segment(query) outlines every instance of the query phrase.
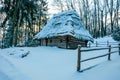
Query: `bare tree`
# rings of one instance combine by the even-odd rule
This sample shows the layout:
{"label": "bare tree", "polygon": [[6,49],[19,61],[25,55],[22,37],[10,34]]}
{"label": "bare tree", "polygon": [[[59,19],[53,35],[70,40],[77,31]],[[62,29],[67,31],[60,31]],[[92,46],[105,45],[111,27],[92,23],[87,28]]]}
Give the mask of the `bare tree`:
{"label": "bare tree", "polygon": [[108,35],[110,35],[111,34],[113,29],[114,29],[114,25],[118,26],[119,24],[119,19],[120,21],[119,17],[120,5],[120,0],[114,0],[116,1],[112,0],[89,0],[91,1],[85,0],[67,0],[63,1],[59,0],[61,1],[63,5],[62,7],[63,11],[65,10],[74,9],[79,13],[80,17],[80,18],[84,24],[85,26],[89,31],[92,35],[92,36],[96,38],[98,37],[102,37]]}

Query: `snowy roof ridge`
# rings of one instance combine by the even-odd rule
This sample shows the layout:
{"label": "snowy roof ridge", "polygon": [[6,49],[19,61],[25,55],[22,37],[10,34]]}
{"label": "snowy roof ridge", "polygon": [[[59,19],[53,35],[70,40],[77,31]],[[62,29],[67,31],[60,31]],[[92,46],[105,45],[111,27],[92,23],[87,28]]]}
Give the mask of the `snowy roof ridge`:
{"label": "snowy roof ridge", "polygon": [[71,10],[65,11],[54,15],[53,18],[56,17],[57,17],[70,14],[76,14],[78,16],[77,12],[75,12],[77,11],[73,9]]}
{"label": "snowy roof ridge", "polygon": [[48,38],[58,36],[64,36],[69,35],[74,37],[80,39],[91,41],[93,41],[93,39],[91,35],[89,33],[85,28],[81,21],[80,20],[79,16],[75,10],[67,10],[69,11],[62,12],[57,14],[53,16],[43,28],[36,36],[35,34],[35,39]]}

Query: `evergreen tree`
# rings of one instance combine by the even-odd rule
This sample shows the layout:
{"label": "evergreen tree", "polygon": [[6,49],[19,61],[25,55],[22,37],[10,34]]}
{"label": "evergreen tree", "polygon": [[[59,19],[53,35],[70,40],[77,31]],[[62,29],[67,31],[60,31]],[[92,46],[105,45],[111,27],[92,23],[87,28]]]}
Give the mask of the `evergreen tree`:
{"label": "evergreen tree", "polygon": [[[3,27],[8,30],[6,30],[6,35],[4,39],[5,42],[4,43],[6,47],[12,46],[12,45],[16,46],[19,42],[20,38],[24,36],[24,37],[28,39],[32,39],[35,34],[34,26],[32,25],[36,25],[35,22],[37,22],[40,18],[42,16],[39,14],[45,15],[43,14],[42,13],[44,13],[45,9],[41,8],[40,7],[41,4],[38,3],[42,1],[42,0],[5,0],[1,3],[4,5],[1,11],[0,12],[2,12],[6,14],[6,16],[4,20],[1,25],[1,27]],[[43,0],[42,4],[43,2],[47,4],[45,0]],[[44,6],[42,7],[48,8],[46,7],[45,6],[47,5],[43,4],[46,5]],[[42,18],[40,19],[45,19],[46,18]],[[41,13],[40,13],[39,11],[41,11]],[[20,31],[22,30],[23,32]],[[7,23],[8,21],[8,25]],[[46,10],[47,12],[47,9]]]}
{"label": "evergreen tree", "polygon": [[113,32],[112,37],[113,39],[120,42],[120,27],[117,27]]}
{"label": "evergreen tree", "polygon": [[39,3],[39,7],[38,12],[39,16],[38,14],[39,18],[38,20],[39,32],[41,30],[43,26],[47,23],[47,18],[48,14],[47,10],[48,12],[48,7],[47,0],[40,0]]}

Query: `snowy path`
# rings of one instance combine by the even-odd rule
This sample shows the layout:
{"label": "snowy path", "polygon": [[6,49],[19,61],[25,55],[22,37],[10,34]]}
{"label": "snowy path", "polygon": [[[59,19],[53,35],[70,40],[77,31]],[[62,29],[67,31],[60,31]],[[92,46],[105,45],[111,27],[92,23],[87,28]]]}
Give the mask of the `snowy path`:
{"label": "snowy path", "polygon": [[11,80],[6,74],[1,71],[0,72],[0,80]]}
{"label": "snowy path", "polygon": [[15,68],[13,64],[8,60],[2,56],[1,55],[2,52],[0,50],[0,80],[27,80],[27,78]]}

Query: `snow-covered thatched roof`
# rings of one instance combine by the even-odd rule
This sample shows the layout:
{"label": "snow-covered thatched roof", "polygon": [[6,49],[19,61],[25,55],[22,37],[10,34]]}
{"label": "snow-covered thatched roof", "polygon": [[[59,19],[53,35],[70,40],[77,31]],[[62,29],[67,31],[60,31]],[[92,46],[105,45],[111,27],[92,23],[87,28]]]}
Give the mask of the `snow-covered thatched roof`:
{"label": "snow-covered thatched roof", "polygon": [[55,15],[51,18],[41,31],[36,35],[35,34],[35,39],[49,38],[59,36],[65,36],[67,35],[75,37],[75,38],[84,40],[93,41],[93,39],[91,35],[89,33],[85,28],[81,21],[80,20],[78,15],[76,11],[74,10],[69,10],[64,12],[63,12]]}

